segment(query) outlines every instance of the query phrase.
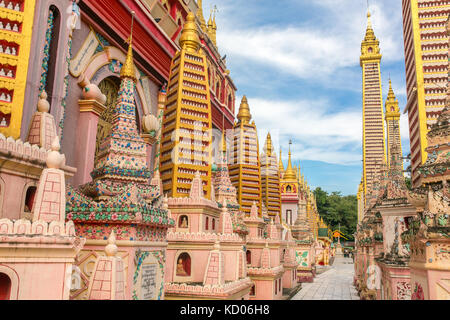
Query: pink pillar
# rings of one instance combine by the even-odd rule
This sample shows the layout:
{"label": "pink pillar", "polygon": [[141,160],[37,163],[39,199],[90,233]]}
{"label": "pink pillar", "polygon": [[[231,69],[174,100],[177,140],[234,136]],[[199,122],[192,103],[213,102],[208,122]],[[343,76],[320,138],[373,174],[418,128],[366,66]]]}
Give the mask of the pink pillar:
{"label": "pink pillar", "polygon": [[94,100],[79,100],[80,116],[78,120],[76,148],[76,161],[77,173],[74,178],[74,185],[76,186],[84,184],[92,180],[90,174],[93,170],[94,166],[96,143],[97,128],[100,115],[106,108],[105,106]]}
{"label": "pink pillar", "polygon": [[147,148],[147,165],[150,170],[151,166],[151,163],[153,155],[153,146],[156,142],[156,139],[149,134],[145,133],[144,132],[141,136],[146,144]]}

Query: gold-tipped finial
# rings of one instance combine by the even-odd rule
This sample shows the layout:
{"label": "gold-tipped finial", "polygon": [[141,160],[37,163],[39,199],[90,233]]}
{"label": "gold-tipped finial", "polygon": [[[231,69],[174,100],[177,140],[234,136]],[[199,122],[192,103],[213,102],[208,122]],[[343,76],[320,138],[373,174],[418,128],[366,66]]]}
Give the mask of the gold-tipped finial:
{"label": "gold-tipped finial", "polygon": [[217,46],[217,33],[216,16],[217,8],[215,5],[214,9],[214,13],[212,25],[212,39],[211,39],[215,46]]}
{"label": "gold-tipped finial", "polygon": [[371,14],[370,11],[368,11],[367,16],[367,26],[365,38],[365,41],[375,41],[376,39],[372,24],[371,18]]}
{"label": "gold-tipped finial", "polygon": [[225,134],[225,129],[226,131],[225,127],[222,133],[222,146],[221,150],[223,154],[226,154],[227,150],[227,144]]}
{"label": "gold-tipped finial", "polygon": [[136,72],[133,60],[133,45],[132,47],[133,35],[134,21],[135,13],[133,10],[131,13],[132,17],[131,28],[130,36],[128,40],[129,44],[128,51],[125,63],[122,67],[121,72],[120,74],[121,78],[130,78],[136,81]]}
{"label": "gold-tipped finial", "polygon": [[291,148],[292,142],[290,139],[289,144],[289,154],[288,165],[285,173],[283,177],[284,180],[296,180],[296,173],[293,168],[292,166],[291,155]]}
{"label": "gold-tipped finial", "polygon": [[390,79],[389,82],[389,90],[387,98],[385,105],[386,115],[385,114],[386,120],[399,120],[400,118],[400,112],[398,100],[396,97],[392,87],[392,83]]}
{"label": "gold-tipped finial", "polygon": [[182,49],[186,49],[189,52],[197,52],[200,47],[200,43],[199,34],[195,20],[195,16],[191,11],[187,16],[179,42]]}
{"label": "gold-tipped finial", "polygon": [[107,241],[108,244],[107,245],[105,248],[105,252],[107,256],[112,257],[116,256],[117,252],[118,252],[118,248],[116,244],[116,237],[115,230],[113,230],[110,234],[110,235]]}
{"label": "gold-tipped finial", "polygon": [[282,149],[280,146],[280,150],[279,165],[279,170],[280,174],[284,172],[284,166],[282,160]]}
{"label": "gold-tipped finial", "polygon": [[203,11],[202,0],[198,0],[198,7],[199,7],[197,12],[197,16],[200,22],[201,30],[202,28],[203,32],[207,32],[206,23],[203,13]]}
{"label": "gold-tipped finial", "polygon": [[251,118],[252,118],[250,112],[248,101],[246,96],[244,95],[242,99],[237,117],[241,122],[246,123],[250,122]]}
{"label": "gold-tipped finial", "polygon": [[266,145],[266,151],[268,156],[272,155],[273,151],[273,146],[271,137],[270,132],[267,134]]}

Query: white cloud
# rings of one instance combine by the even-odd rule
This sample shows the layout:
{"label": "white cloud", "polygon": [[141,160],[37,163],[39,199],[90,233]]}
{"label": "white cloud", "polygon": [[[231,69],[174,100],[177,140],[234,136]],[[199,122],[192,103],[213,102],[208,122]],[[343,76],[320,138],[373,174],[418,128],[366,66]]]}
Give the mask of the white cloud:
{"label": "white cloud", "polygon": [[[268,131],[270,131],[277,149],[281,145],[286,160],[289,139],[293,140],[293,157],[296,161],[313,160],[336,164],[360,165],[362,157],[362,98],[346,101],[347,105],[332,100],[331,90],[361,92],[361,72],[359,64],[360,46],[365,34],[367,22],[365,0],[285,0],[278,3],[266,0],[221,0],[217,17],[219,49],[222,55],[227,54],[232,77],[244,92],[252,91],[255,95],[249,96],[250,109],[257,126],[262,149]],[[401,65],[404,58],[401,1],[378,0],[370,6],[373,27],[383,54],[382,65],[383,97],[388,93],[388,77],[392,78],[394,91],[400,102],[400,109],[404,108],[406,92],[404,81],[404,71],[390,72],[405,69]],[[276,93],[277,88],[290,88],[293,80],[297,88],[304,84],[317,95],[316,99],[302,97],[298,100],[299,92]],[[409,139],[407,115],[401,115],[401,140]],[[299,19],[286,19],[285,5],[291,8],[299,7]],[[213,0],[203,0],[206,20]],[[311,13],[302,11],[305,7],[314,9]],[[409,147],[403,144],[403,151],[407,155]]]}
{"label": "white cloud", "polygon": [[294,140],[293,153],[296,160],[314,160],[339,164],[352,164],[359,163],[361,155],[361,113],[352,111],[344,110],[336,112],[329,112],[333,105],[325,100],[297,100],[293,101],[269,100],[262,98],[250,98],[249,103],[251,112],[257,126],[259,135],[261,149],[264,144],[267,133],[269,130],[276,146],[281,145],[286,152],[289,139]]}
{"label": "white cloud", "polygon": [[[318,16],[313,25],[304,26],[299,23],[283,26],[271,24],[261,25],[247,25],[235,22],[242,19],[242,15],[230,15],[235,12],[226,7],[217,18],[221,22],[218,34],[218,41],[221,51],[225,52],[234,59],[240,58],[261,64],[268,68],[273,68],[302,79],[325,80],[335,77],[341,68],[354,67],[359,65],[360,45],[365,33],[366,26],[365,7],[361,4],[355,4],[355,0],[317,0],[312,2],[321,8],[322,14]],[[391,1],[385,0],[371,7],[373,24],[376,35],[380,40],[384,61],[397,61],[403,58],[403,44],[399,40],[399,19],[392,19],[393,11],[398,17],[398,12],[384,9],[393,7]]]}

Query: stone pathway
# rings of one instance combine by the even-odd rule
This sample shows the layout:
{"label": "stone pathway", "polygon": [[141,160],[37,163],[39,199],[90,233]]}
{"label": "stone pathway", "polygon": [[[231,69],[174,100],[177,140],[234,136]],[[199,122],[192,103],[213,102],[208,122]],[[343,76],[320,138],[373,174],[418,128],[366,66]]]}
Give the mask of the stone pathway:
{"label": "stone pathway", "polygon": [[330,269],[321,274],[317,275],[313,283],[302,283],[302,289],[290,300],[360,300],[356,290],[353,285],[354,265],[352,259],[349,258],[337,257]]}

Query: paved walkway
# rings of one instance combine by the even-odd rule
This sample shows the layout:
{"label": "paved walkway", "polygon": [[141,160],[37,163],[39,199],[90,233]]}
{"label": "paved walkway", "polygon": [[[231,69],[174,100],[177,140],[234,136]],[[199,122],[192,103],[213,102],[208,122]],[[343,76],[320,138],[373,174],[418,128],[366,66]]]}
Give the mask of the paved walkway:
{"label": "paved walkway", "polygon": [[323,273],[316,276],[313,283],[303,283],[302,288],[291,300],[359,300],[356,289],[354,288],[353,283],[354,265],[352,259],[340,257],[335,259],[333,266],[328,270]]}

